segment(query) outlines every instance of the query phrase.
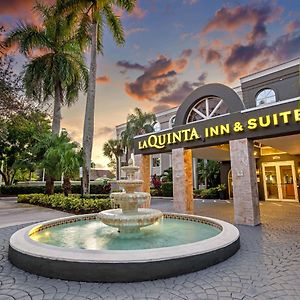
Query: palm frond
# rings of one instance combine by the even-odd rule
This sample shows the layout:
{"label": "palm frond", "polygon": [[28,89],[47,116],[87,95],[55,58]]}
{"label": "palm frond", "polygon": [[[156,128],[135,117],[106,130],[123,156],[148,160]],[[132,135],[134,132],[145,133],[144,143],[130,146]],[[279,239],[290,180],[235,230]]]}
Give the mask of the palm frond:
{"label": "palm frond", "polygon": [[48,39],[44,31],[39,29],[37,26],[27,24],[23,23],[20,23],[17,27],[17,28],[10,32],[10,33],[6,41],[8,45],[10,45],[14,43],[18,43],[19,44],[20,52],[26,55],[28,55],[31,49],[32,50],[38,48],[45,48],[52,49],[52,44]]}
{"label": "palm frond", "polygon": [[121,8],[125,10],[130,13],[134,8],[136,4],[136,0],[115,0],[115,5],[116,5]]}
{"label": "palm frond", "polygon": [[116,16],[113,11],[111,7],[112,6],[107,5],[103,7],[103,13],[105,17],[106,21],[106,23],[113,36],[115,41],[119,46],[124,44],[125,43],[124,32],[122,24],[119,17]]}

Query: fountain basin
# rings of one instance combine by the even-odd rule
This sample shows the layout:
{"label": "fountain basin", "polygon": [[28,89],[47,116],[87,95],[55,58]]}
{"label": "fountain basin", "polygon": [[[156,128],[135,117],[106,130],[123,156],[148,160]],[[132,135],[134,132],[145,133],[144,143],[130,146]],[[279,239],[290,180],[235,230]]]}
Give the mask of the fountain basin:
{"label": "fountain basin", "polygon": [[[43,276],[68,280],[96,282],[128,282],[150,280],[175,276],[200,270],[225,260],[236,252],[239,248],[239,233],[236,227],[224,221],[203,217],[191,215],[164,213],[163,223],[166,219],[172,222],[187,222],[188,226],[206,225],[218,231],[212,236],[200,241],[196,236],[184,234],[183,235],[192,239],[176,245],[169,246],[164,244],[144,249],[114,250],[108,250],[104,248],[80,249],[80,247],[59,247],[40,242],[32,238],[35,234],[46,232],[51,229],[55,230],[61,226],[67,226],[81,222],[94,222],[99,227],[98,214],[75,216],[53,220],[26,227],[13,234],[10,240],[9,253],[9,260],[18,267],[32,273]],[[84,238],[86,233],[74,230],[74,237]],[[178,237],[181,226],[180,225],[169,237]],[[150,231],[155,224],[140,230]],[[125,239],[128,245],[134,245],[133,241]],[[109,230],[116,230],[114,227]]]}
{"label": "fountain basin", "polygon": [[103,211],[99,213],[99,217],[102,222],[108,226],[117,227],[121,233],[125,232],[126,233],[139,231],[141,227],[148,226],[157,222],[163,217],[163,213],[157,209],[143,208],[138,208],[137,212],[131,213],[124,213],[124,210],[120,209],[112,209]]}

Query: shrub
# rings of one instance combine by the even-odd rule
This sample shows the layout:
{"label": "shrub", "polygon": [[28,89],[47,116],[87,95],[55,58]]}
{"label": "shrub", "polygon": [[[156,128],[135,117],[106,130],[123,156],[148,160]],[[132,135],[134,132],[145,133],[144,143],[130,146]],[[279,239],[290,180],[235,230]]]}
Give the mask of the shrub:
{"label": "shrub", "polygon": [[[30,185],[22,186],[16,185],[6,186],[2,185],[4,186],[0,186],[0,195],[9,195],[30,194],[41,194],[45,192],[45,186]],[[103,184],[93,183],[91,183],[90,188],[91,195],[92,194],[109,194],[111,190],[111,186],[110,183],[104,182]],[[71,188],[72,193],[75,194],[80,194],[81,192],[81,186],[77,184],[73,184]],[[63,191],[62,187],[59,185],[55,185],[54,189],[54,193],[62,193]]]}
{"label": "shrub", "polygon": [[172,197],[173,195],[173,182],[163,182],[161,186],[162,196],[167,197]]}
{"label": "shrub", "polygon": [[201,195],[202,189],[196,189],[194,190],[193,191],[193,197],[196,198],[201,198]]}
{"label": "shrub", "polygon": [[219,193],[217,189],[218,188],[209,188],[207,189],[202,189],[200,194],[201,196],[201,198],[206,199],[215,199],[219,198]]}
{"label": "shrub", "polygon": [[62,194],[57,194],[48,196],[43,194],[24,194],[22,195],[18,195],[18,203],[27,203],[41,206],[48,207],[69,212],[82,213],[96,213],[103,210],[110,209],[111,207],[111,203],[110,199],[103,199],[99,198],[89,199],[81,199],[79,195],[71,195],[66,197]]}
{"label": "shrub", "polygon": [[150,188],[150,192],[151,196],[158,197],[158,196],[162,196],[162,193],[160,188],[159,190],[154,188]]}

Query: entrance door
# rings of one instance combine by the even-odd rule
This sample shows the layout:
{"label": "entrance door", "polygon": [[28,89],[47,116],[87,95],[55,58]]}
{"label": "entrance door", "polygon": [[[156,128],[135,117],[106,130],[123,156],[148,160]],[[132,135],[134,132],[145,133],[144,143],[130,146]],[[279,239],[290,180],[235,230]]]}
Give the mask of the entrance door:
{"label": "entrance door", "polygon": [[298,201],[298,195],[296,177],[294,163],[293,161],[286,161],[284,162],[277,162],[263,163],[262,165],[263,171],[264,185],[265,199],[273,201]]}

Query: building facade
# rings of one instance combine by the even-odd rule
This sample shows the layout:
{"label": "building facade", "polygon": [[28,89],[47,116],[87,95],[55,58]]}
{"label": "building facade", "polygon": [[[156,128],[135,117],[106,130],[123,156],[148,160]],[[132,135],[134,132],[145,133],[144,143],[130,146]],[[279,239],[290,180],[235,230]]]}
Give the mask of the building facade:
{"label": "building facade", "polygon": [[[227,185],[228,194],[236,200],[242,196],[251,202],[256,197],[262,200],[287,201],[299,201],[300,165],[300,94],[299,75],[300,59],[296,59],[247,76],[240,79],[240,87],[232,88],[219,84],[208,84],[200,87],[191,93],[182,103],[179,107],[157,114],[156,132],[135,138],[135,154],[150,157],[150,175],[159,174],[172,165],[174,177],[187,176],[184,172],[188,169],[191,178],[193,173],[193,159],[201,158],[221,161],[221,181]],[[259,222],[254,212],[255,205],[248,209],[253,214],[250,221],[244,220],[240,223],[255,223]],[[123,124],[117,127],[117,134],[121,133]],[[185,196],[181,194],[182,201],[188,201]],[[194,179],[194,188],[198,181]],[[174,167],[174,162],[180,165]]]}

